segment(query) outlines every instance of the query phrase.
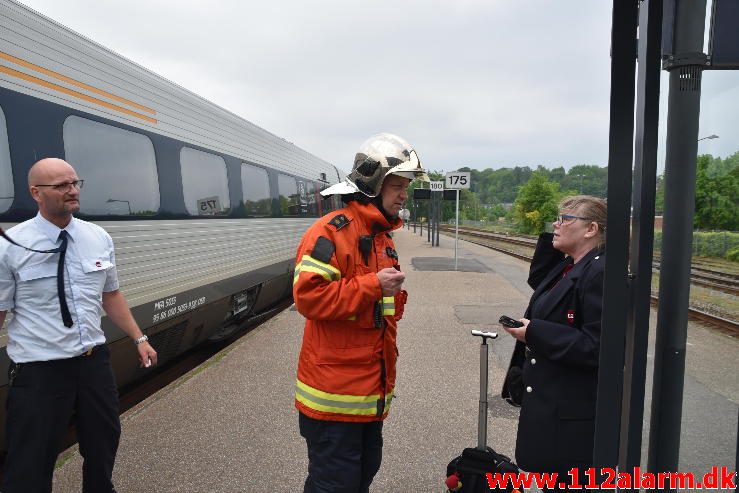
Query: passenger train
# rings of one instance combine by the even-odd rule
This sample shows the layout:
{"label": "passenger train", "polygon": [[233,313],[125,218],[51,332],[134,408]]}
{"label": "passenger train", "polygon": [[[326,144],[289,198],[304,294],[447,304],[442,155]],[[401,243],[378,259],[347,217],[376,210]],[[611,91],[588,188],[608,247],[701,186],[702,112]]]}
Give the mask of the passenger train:
{"label": "passenger train", "polygon": [[[164,362],[198,344],[229,336],[251,320],[291,297],[295,250],[302,233],[319,216],[336,207],[335,198],[323,199],[318,192],[345,177],[337,168],[256,125],[233,114],[12,0],[0,0],[0,225],[4,230],[35,215],[37,208],[28,191],[27,174],[31,164],[44,157],[62,157],[74,166],[83,183],[79,218],[96,222],[112,235],[121,287],[139,324]],[[138,368],[135,347],[107,318],[102,319],[119,387],[135,381],[148,371]],[[8,356],[3,349],[0,353],[0,403],[6,402]],[[5,348],[8,337],[3,330],[0,346]],[[4,419],[4,405],[0,405],[0,419]]]}

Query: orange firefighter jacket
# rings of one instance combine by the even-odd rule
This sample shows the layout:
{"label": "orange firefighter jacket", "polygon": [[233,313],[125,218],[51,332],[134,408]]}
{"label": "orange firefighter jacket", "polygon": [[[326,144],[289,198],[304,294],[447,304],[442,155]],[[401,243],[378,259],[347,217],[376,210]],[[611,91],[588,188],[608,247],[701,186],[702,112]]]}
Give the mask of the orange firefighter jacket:
{"label": "orange firefighter jacket", "polygon": [[403,225],[400,218],[390,223],[375,205],[352,201],[344,208],[328,214],[314,223],[303,236],[297,251],[293,293],[297,309],[306,319],[298,365],[295,404],[300,412],[314,419],[335,421],[366,422],[383,420],[387,415],[395,387],[397,352],[397,322],[401,317],[407,294],[402,290],[393,297],[383,297],[376,273],[386,267],[399,267],[397,254],[389,232]]}

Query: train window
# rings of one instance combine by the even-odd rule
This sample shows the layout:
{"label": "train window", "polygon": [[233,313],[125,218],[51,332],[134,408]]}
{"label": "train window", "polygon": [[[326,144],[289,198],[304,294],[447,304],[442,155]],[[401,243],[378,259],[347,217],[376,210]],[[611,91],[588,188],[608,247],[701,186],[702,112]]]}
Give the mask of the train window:
{"label": "train window", "polygon": [[283,216],[296,216],[301,214],[300,210],[301,206],[300,196],[298,190],[298,183],[294,177],[282,174],[278,174],[278,186],[280,211]]}
{"label": "train window", "polygon": [[9,209],[13,201],[14,196],[13,177],[9,151],[9,147],[6,122],[5,116],[1,107],[0,109],[0,213],[4,213]]}
{"label": "train window", "polygon": [[271,215],[271,203],[269,181],[267,171],[262,168],[248,164],[242,162],[241,169],[241,178],[244,200],[244,211],[247,216],[267,217]]}
{"label": "train window", "polygon": [[338,195],[332,195],[328,197],[321,196],[321,203],[323,215],[327,213],[340,208],[339,200],[337,200]]}
{"label": "train window", "polygon": [[336,210],[341,209],[344,205],[341,200],[341,195],[332,195],[331,198],[331,210]]}
{"label": "train window", "polygon": [[153,215],[157,213],[160,203],[158,178],[153,144],[147,136],[117,127],[75,116],[70,116],[64,121],[63,134],[66,160],[75,167],[79,177],[85,181],[85,186],[81,191],[80,212],[87,215]]}
{"label": "train window", "polygon": [[310,182],[304,183],[305,187],[304,189],[306,193],[301,198],[306,205],[306,214],[313,217],[317,217],[318,213],[317,188],[315,182]]}
{"label": "train window", "polygon": [[224,215],[230,212],[230,201],[225,160],[220,156],[186,147],[183,147],[180,154],[181,169],[184,199],[187,211],[192,215]]}

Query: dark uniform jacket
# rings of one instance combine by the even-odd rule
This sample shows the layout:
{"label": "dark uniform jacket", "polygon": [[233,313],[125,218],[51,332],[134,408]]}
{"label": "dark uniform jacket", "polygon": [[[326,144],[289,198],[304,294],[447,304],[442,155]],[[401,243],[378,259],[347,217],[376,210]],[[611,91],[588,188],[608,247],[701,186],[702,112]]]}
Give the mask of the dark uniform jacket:
{"label": "dark uniform jacket", "polygon": [[[576,264],[552,247],[552,233],[545,233],[540,236],[530,271],[528,282],[535,289],[525,315],[530,321],[526,334],[527,344],[517,342],[510,365],[522,367],[524,388],[521,406],[516,447],[516,461],[523,470],[535,472],[564,472],[574,466],[583,467],[592,464],[592,454],[601,322],[603,283],[605,256],[602,251],[592,250]],[[509,397],[509,382],[503,388],[503,397]]]}

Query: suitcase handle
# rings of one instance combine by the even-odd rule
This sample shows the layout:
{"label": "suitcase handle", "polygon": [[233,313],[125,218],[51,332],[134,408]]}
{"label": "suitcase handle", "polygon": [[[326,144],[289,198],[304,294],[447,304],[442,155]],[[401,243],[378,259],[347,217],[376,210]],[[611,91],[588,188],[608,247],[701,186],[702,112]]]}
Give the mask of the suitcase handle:
{"label": "suitcase handle", "polygon": [[488,350],[487,339],[496,339],[499,335],[494,332],[490,332],[475,330],[471,330],[471,334],[482,338],[480,349],[480,392],[478,422],[478,442],[477,449],[483,451],[487,450],[487,415],[488,403],[487,399],[488,379]]}
{"label": "suitcase handle", "polygon": [[475,330],[471,330],[471,334],[474,336],[478,336],[483,338],[483,344],[487,343],[486,342],[486,339],[496,339],[499,335],[495,332],[490,332]]}

